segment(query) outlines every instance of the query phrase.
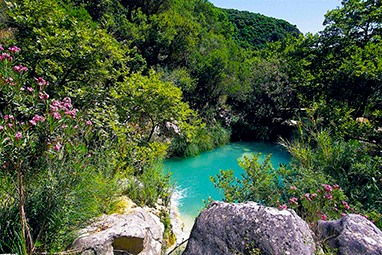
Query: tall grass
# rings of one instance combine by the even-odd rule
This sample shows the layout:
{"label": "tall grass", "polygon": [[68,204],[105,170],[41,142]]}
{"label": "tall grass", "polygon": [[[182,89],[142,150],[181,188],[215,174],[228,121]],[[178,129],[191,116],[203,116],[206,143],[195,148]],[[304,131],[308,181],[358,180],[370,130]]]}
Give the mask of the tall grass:
{"label": "tall grass", "polygon": [[[36,243],[35,251],[40,251],[55,252],[64,250],[73,241],[76,236],[76,230],[88,223],[89,219],[96,217],[104,213],[111,204],[118,192],[118,187],[116,178],[112,175],[113,163],[104,159],[106,151],[100,151],[91,157],[93,157],[88,164],[83,167],[80,172],[72,172],[64,168],[69,168],[72,164],[71,159],[62,164],[57,165],[53,162],[45,168],[34,183],[30,183],[30,187],[26,192],[28,199],[25,209],[28,216],[28,225],[31,231],[32,236]],[[3,189],[0,193],[0,253],[21,253],[20,248],[21,239],[20,236],[21,230],[18,207],[18,199],[13,195],[2,191],[10,188],[12,184],[6,176],[1,176],[0,181]]]}

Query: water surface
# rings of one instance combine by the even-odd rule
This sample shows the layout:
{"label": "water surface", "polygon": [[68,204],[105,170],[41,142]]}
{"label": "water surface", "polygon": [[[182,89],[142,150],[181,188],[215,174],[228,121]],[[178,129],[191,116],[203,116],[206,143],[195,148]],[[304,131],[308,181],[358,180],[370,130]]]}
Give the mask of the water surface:
{"label": "water surface", "polygon": [[213,151],[205,152],[195,157],[184,159],[176,158],[168,160],[164,162],[165,169],[169,169],[172,173],[172,178],[177,184],[177,191],[175,195],[175,199],[179,208],[180,213],[185,222],[187,231],[191,229],[194,219],[203,207],[202,199],[206,200],[210,197],[215,200],[221,200],[222,196],[219,194],[219,190],[215,189],[209,177],[214,176],[219,173],[220,169],[224,170],[231,169],[235,169],[235,176],[239,176],[243,171],[238,164],[238,160],[244,158],[244,156],[250,156],[254,153],[262,153],[263,156],[272,153],[271,163],[276,168],[279,163],[286,164],[289,162],[290,158],[287,152],[283,150],[280,146],[271,144],[250,142],[235,142],[218,148]]}

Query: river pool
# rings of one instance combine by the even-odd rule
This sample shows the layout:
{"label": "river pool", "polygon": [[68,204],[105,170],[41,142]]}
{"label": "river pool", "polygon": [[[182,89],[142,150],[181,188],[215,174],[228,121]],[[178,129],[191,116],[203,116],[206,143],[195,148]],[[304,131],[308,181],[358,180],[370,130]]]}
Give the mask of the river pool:
{"label": "river pool", "polygon": [[220,200],[222,197],[217,189],[215,189],[209,177],[214,176],[219,173],[219,169],[235,169],[235,175],[239,177],[243,171],[238,164],[238,160],[246,156],[250,156],[254,153],[261,153],[265,155],[272,153],[271,163],[275,168],[279,163],[286,164],[289,162],[290,158],[289,154],[279,146],[274,144],[251,142],[234,142],[211,151],[202,153],[198,156],[186,159],[178,158],[169,159],[164,162],[164,168],[172,173],[172,179],[176,182],[177,186],[173,201],[177,203],[181,216],[185,222],[186,230],[190,230],[193,224],[195,218],[199,213],[203,206],[202,199],[206,200],[210,197],[215,200]]}

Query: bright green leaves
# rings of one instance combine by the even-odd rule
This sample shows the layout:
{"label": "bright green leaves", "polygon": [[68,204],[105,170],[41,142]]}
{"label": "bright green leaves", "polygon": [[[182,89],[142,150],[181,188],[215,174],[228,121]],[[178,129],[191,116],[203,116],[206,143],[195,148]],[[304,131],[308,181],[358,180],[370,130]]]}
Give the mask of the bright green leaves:
{"label": "bright green leaves", "polygon": [[234,176],[234,170],[225,170],[227,171],[220,170],[220,174],[215,177],[210,177],[215,187],[221,191],[223,196],[223,201],[228,202],[239,202],[254,201],[260,203],[265,200],[267,196],[275,194],[280,184],[276,172],[270,162],[271,155],[267,155],[261,163],[259,163],[261,153],[250,157],[244,157],[243,161],[239,161],[240,167],[246,172],[238,178]]}
{"label": "bright green leaves", "polygon": [[93,22],[89,14],[82,7],[74,8],[70,5],[61,4],[55,1],[45,0],[41,1],[25,1],[21,4],[9,4],[10,26],[18,28],[15,36],[25,50],[22,55],[32,70],[31,75],[36,76],[46,75],[54,86],[58,87],[55,92],[62,91],[64,86],[73,89],[94,85],[98,87],[107,82],[114,82],[119,76],[124,75],[130,70],[126,63],[133,62],[129,51],[103,30],[98,28],[97,24]]}
{"label": "bright green leaves", "polygon": [[163,127],[168,122],[179,126],[180,129],[184,128],[188,129],[187,120],[192,117],[193,111],[189,108],[187,104],[182,101],[182,94],[180,89],[170,83],[166,83],[160,80],[160,76],[152,70],[149,76],[143,76],[138,73],[125,78],[125,81],[120,83],[112,89],[112,95],[115,101],[121,120],[127,123],[135,123],[143,133],[146,140],[150,141],[156,128]]}
{"label": "bright green leaves", "polygon": [[323,32],[323,34],[332,37],[336,37],[337,40],[342,40],[352,44],[354,43],[364,45],[372,39],[376,35],[381,35],[382,11],[382,5],[380,1],[372,0],[342,0],[342,8],[338,8],[328,12],[325,17],[326,17],[324,24],[328,25]]}

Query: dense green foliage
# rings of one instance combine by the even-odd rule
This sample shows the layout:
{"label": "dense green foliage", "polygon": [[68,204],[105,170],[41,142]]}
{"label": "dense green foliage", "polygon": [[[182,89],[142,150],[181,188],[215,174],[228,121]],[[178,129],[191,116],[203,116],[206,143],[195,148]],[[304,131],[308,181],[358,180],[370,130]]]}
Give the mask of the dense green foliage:
{"label": "dense green foliage", "polygon": [[235,35],[235,39],[241,47],[248,49],[254,50],[266,47],[267,43],[272,43],[286,38],[289,35],[297,36],[301,33],[297,28],[286,21],[279,19],[268,17],[261,14],[248,12],[249,11],[242,11],[231,9],[223,9],[227,14],[229,21],[231,21],[234,26]]}

